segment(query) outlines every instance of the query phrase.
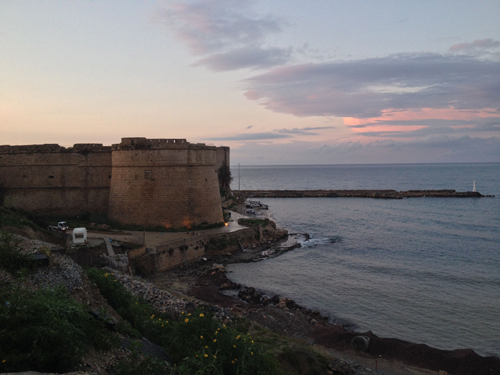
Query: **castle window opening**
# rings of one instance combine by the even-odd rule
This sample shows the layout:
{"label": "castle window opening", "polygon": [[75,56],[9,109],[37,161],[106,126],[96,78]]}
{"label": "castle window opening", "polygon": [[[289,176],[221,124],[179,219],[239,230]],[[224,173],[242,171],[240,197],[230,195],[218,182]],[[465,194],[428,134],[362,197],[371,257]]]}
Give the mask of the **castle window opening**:
{"label": "castle window opening", "polygon": [[152,171],[147,170],[145,171],[144,172],[144,179],[149,180],[153,179],[152,178]]}
{"label": "castle window opening", "polygon": [[54,176],[53,175],[49,175],[48,178],[50,179],[54,179]]}

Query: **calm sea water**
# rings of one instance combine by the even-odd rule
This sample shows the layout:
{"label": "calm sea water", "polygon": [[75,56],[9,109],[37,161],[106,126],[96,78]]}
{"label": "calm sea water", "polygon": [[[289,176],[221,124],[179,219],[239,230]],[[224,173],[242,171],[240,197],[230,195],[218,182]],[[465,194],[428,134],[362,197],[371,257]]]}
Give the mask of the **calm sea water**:
{"label": "calm sea water", "polygon": [[420,198],[397,200],[343,198],[259,199],[268,205],[277,224],[291,232],[308,233],[312,236],[302,247],[276,258],[257,263],[229,265],[230,278],[237,282],[274,294],[288,297],[309,308],[316,309],[342,323],[352,324],[359,331],[371,330],[381,337],[394,337],[443,349],[471,348],[480,354],[500,356],[500,198],[500,163],[478,164],[353,165],[241,167],[238,180],[238,169],[233,169],[233,189],[237,190],[239,180],[242,189],[438,189],[447,188],[470,192],[475,180],[477,190],[483,194],[494,194],[498,198]]}

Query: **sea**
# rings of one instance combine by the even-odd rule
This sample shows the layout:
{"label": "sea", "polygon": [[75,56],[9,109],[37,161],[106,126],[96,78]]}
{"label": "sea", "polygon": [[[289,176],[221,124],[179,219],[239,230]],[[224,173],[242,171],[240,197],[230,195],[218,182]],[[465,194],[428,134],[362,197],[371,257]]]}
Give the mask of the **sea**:
{"label": "sea", "polygon": [[419,164],[243,166],[232,167],[232,188],[235,193],[239,189],[283,190],[288,189],[392,189],[400,191],[411,190],[452,189],[472,192],[474,185],[481,194],[496,196],[491,198],[410,198],[399,200],[360,198],[257,198],[269,206],[270,214],[279,227],[286,228],[291,233],[308,233],[311,239],[302,241],[302,246],[279,257],[255,263],[233,264],[228,266],[228,276],[234,281],[257,289],[271,296],[277,294],[294,300],[301,305],[319,311],[336,323],[346,325],[359,332],[371,331],[379,337],[392,337],[447,350],[469,348],[484,356],[500,356],[500,163],[471,164]]}

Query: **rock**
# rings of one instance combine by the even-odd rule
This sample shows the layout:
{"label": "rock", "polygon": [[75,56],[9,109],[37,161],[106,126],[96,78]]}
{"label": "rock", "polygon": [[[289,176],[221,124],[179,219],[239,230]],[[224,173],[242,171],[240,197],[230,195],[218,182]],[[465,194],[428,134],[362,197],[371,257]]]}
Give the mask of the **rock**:
{"label": "rock", "polygon": [[277,305],[278,308],[285,309],[287,307],[286,302],[287,304],[287,299],[285,298],[281,298],[279,301],[279,303]]}
{"label": "rock", "polygon": [[214,270],[218,272],[225,272],[225,267],[221,264],[216,264],[214,263],[211,270]]}
{"label": "rock", "polygon": [[346,362],[340,359],[336,359],[329,364],[329,369],[336,375],[353,375],[355,374],[355,370],[351,368],[351,366]]}

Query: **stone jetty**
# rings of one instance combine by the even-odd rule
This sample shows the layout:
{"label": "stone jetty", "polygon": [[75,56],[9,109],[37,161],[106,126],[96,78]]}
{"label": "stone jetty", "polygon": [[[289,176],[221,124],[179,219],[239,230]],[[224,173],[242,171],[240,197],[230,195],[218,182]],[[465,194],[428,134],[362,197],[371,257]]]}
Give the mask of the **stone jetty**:
{"label": "stone jetty", "polygon": [[407,191],[385,190],[242,190],[241,195],[248,197],[275,198],[291,198],[314,197],[324,197],[335,198],[337,197],[395,199],[426,197],[453,198],[471,198],[492,197],[483,195],[478,192],[459,192],[449,189],[442,190],[411,190]]}

